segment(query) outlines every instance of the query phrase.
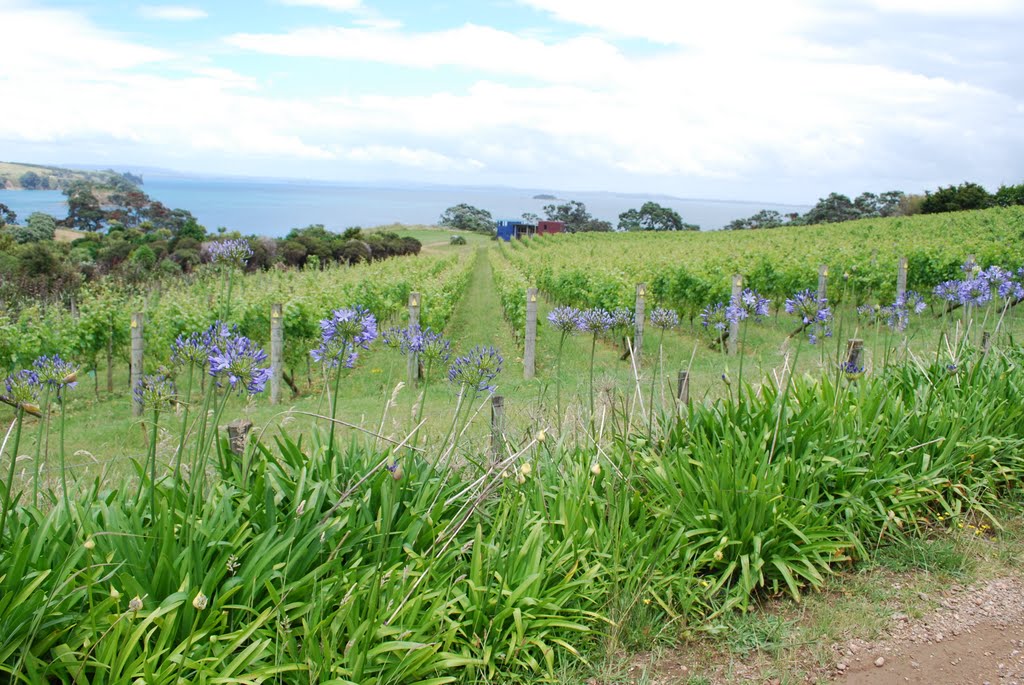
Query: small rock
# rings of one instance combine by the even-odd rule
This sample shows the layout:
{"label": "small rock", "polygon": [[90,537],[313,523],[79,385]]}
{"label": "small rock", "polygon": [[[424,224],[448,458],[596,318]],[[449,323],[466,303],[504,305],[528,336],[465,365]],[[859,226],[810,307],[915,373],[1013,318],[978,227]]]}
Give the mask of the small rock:
{"label": "small rock", "polygon": [[875,667],[880,667],[884,666],[885,662],[885,658],[880,656],[874,662]]}
{"label": "small rock", "polygon": [[836,667],[838,671],[843,672],[847,671],[848,665],[846,662],[839,662]]}
{"label": "small rock", "polygon": [[909,620],[909,616],[904,613],[895,613],[892,615],[892,619],[898,621],[905,621]]}
{"label": "small rock", "polygon": [[910,661],[910,666],[915,669],[921,668],[919,662],[914,661]]}

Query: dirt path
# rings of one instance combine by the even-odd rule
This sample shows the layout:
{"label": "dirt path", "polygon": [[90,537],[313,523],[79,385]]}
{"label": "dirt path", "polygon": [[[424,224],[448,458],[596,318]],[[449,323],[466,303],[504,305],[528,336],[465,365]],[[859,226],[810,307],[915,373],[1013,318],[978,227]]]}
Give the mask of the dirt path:
{"label": "dirt path", "polygon": [[893,625],[885,639],[871,643],[855,641],[837,649],[839,653],[836,682],[848,685],[893,685],[906,683],[940,685],[1021,685],[1024,681],[1024,583],[1018,578],[1005,578],[969,588],[952,588],[943,594],[939,609],[917,621],[910,621],[904,614],[893,614]]}

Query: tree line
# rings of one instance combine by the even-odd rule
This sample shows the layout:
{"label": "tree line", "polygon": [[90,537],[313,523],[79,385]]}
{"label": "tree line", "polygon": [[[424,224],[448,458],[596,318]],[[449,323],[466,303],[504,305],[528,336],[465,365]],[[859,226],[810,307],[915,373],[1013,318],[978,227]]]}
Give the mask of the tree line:
{"label": "tree line", "polygon": [[[547,204],[542,209],[546,220],[563,222],[567,233],[588,232],[633,231],[666,231],[701,230],[698,225],[686,223],[676,210],[648,201],[637,209],[630,209],[620,214],[617,226],[613,226],[611,222],[594,217],[587,209],[583,202],[572,200],[559,204]],[[494,218],[489,211],[465,203],[461,203],[445,210],[437,224],[449,228],[495,235],[496,226]],[[527,223],[536,223],[542,219],[535,213],[523,213],[522,220]]]}
{"label": "tree line", "polygon": [[841,222],[869,218],[902,216],[982,209],[998,206],[1024,205],[1024,183],[1017,185],[1003,185],[994,193],[989,193],[981,184],[965,182],[920,194],[908,194],[894,190],[881,193],[864,192],[851,200],[848,196],[834,192],[823,198],[805,214],[794,213],[784,215],[774,210],[762,210],[750,217],[734,220],[724,228],[731,230],[742,230],[772,228],[787,225],[807,225]]}
{"label": "tree line", "polygon": [[[230,232],[222,227],[211,233],[187,210],[168,208],[129,182],[119,186],[90,187],[89,183],[75,182],[64,191],[68,197],[68,216],[62,220],[36,211],[19,224],[17,214],[0,203],[0,302],[10,302],[25,296],[47,297],[68,295],[84,283],[108,276],[131,282],[142,282],[156,277],[181,276],[210,261],[210,244],[227,238],[246,239],[253,253],[245,268],[251,272],[280,266],[300,268],[323,268],[330,263],[351,264],[420,252],[420,241],[385,231],[365,231],[357,226],[337,234],[319,224],[293,229],[281,239]],[[81,236],[72,235],[56,239],[59,227],[80,230]]]}

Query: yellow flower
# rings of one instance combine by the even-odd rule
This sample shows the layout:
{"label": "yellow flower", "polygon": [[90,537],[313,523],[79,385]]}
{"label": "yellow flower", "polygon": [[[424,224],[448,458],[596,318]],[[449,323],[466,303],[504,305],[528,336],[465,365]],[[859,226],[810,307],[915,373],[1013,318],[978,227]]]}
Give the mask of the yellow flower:
{"label": "yellow flower", "polygon": [[544,442],[546,438],[546,434],[544,430],[542,429],[537,433],[536,438],[537,442],[542,443]]}
{"label": "yellow flower", "polygon": [[532,468],[529,462],[524,462],[521,466],[520,471],[523,477],[527,477],[532,473]]}
{"label": "yellow flower", "polygon": [[91,550],[95,548],[95,541],[90,537],[84,541],[83,546],[86,550]]}

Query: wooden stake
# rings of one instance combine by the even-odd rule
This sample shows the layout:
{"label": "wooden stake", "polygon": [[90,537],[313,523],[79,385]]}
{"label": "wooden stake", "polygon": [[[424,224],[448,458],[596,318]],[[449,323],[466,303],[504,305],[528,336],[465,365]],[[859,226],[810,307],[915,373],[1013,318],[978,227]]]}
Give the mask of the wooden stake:
{"label": "wooden stake", "polygon": [[538,299],[537,288],[527,288],[526,293],[526,309],[524,354],[523,358],[524,368],[524,379],[530,380],[535,376],[536,356],[537,317]]}
{"label": "wooden stake", "polygon": [[[412,331],[419,327],[421,302],[421,296],[419,292],[411,292],[409,298],[408,304],[409,320],[409,329]],[[407,364],[407,379],[410,387],[415,387],[419,378],[419,365],[418,354],[410,350],[408,357]]]}
{"label": "wooden stake", "polygon": [[505,420],[504,411],[504,396],[494,395],[491,400],[491,454],[492,460],[496,461],[502,456],[504,439]]}
{"label": "wooden stake", "polygon": [[143,405],[139,397],[134,392],[140,385],[143,374],[144,337],[143,336],[144,314],[137,312],[132,314],[130,326],[131,330],[131,357],[130,386],[132,401],[132,416],[139,417],[143,412]]}
{"label": "wooden stake", "polygon": [[681,371],[678,372],[677,387],[677,399],[682,407],[689,404],[689,376],[687,371]]}
{"label": "wooden stake", "polygon": [[819,267],[818,278],[818,292],[817,297],[819,301],[824,301],[827,297],[828,265],[822,265]]}
{"label": "wooden stake", "polygon": [[283,334],[283,306],[279,302],[271,305],[270,355],[271,367],[270,392],[270,404],[278,404],[281,400],[281,391],[283,372],[284,339]]}
{"label": "wooden stake", "polygon": [[904,256],[899,259],[898,265],[897,282],[896,297],[897,301],[903,301],[906,293],[907,281],[907,274],[908,262],[907,257]]}
{"label": "wooden stake", "polygon": [[[730,322],[729,338],[728,341],[729,354],[736,355],[738,350],[738,343],[740,327],[738,319]],[[730,305],[739,303],[742,294],[743,278],[740,274],[734,274],[732,281],[732,291]]]}
{"label": "wooden stake", "polygon": [[646,284],[641,283],[636,286],[636,294],[634,324],[633,355],[636,367],[639,369],[642,359],[642,348],[645,318],[645,306]]}

